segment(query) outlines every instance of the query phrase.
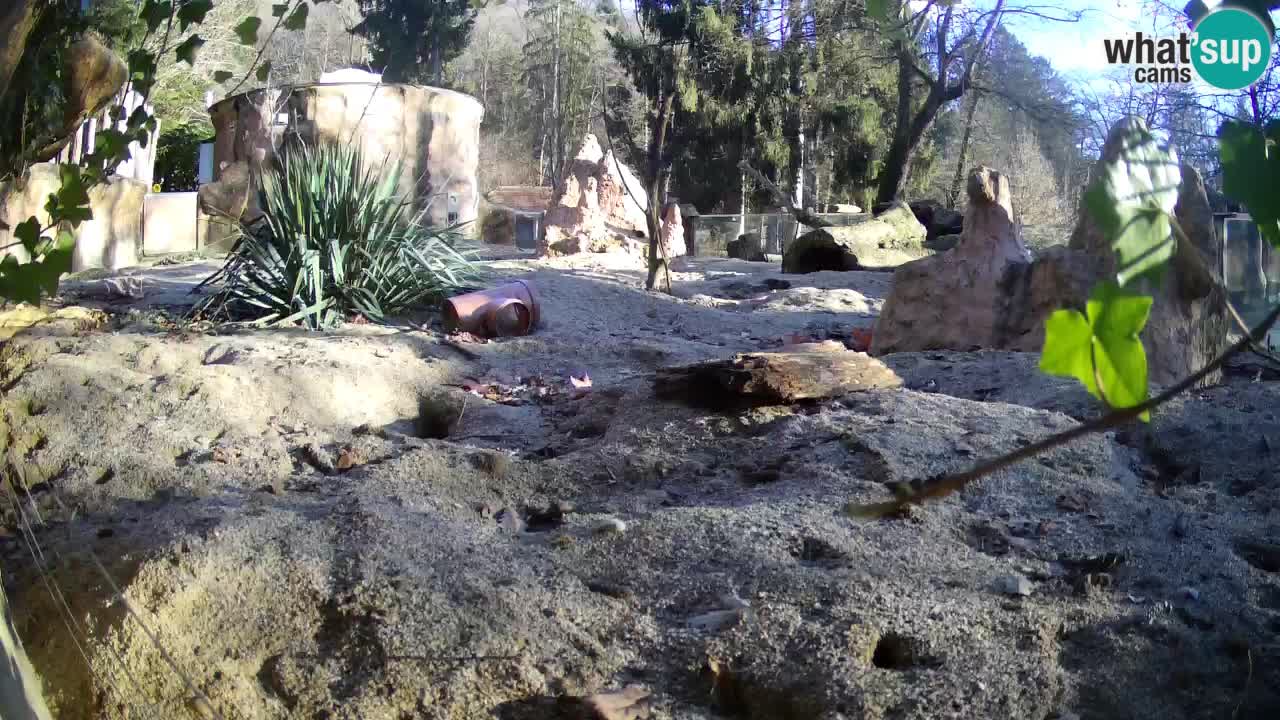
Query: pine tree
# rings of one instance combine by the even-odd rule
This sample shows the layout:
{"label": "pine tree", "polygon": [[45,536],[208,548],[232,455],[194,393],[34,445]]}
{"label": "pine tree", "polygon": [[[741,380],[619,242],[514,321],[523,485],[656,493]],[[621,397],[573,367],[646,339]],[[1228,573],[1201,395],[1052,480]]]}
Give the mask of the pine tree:
{"label": "pine tree", "polygon": [[465,50],[477,14],[469,0],[358,0],[363,19],[353,30],[369,40],[373,66],[381,68],[386,81],[442,84],[444,65]]}
{"label": "pine tree", "polygon": [[574,0],[531,0],[525,16],[530,38],[524,47],[526,62],[525,78],[540,110],[538,121],[538,147],[539,167],[545,181],[555,182],[561,177],[568,153],[585,133],[600,94],[600,65],[593,60],[600,54],[596,15]]}

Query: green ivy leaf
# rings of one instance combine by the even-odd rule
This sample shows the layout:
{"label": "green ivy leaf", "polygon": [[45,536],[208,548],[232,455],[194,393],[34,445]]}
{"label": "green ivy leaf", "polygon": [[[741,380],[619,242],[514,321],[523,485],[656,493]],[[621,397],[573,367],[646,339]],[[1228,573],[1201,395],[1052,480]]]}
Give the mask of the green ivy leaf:
{"label": "green ivy leaf", "polygon": [[15,227],[12,234],[20,241],[23,247],[30,256],[34,257],[37,253],[37,245],[40,239],[40,224],[36,217],[30,217]]}
{"label": "green ivy leaf", "polygon": [[57,191],[51,195],[45,207],[53,223],[69,222],[74,227],[93,217],[89,205],[89,197],[78,165],[64,163],[59,165],[59,179],[60,185]]}
{"label": "green ivy leaf", "polygon": [[130,81],[134,89],[145,95],[149,92],[154,82],[157,68],[155,54],[144,49],[135,49],[128,54],[128,68],[130,76]]}
{"label": "green ivy leaf", "polygon": [[206,15],[212,8],[213,4],[212,0],[187,0],[178,10],[178,18],[180,31],[185,31],[190,25],[203,23]]}
{"label": "green ivy leaf", "polygon": [[235,26],[234,31],[238,38],[240,43],[244,45],[253,46],[258,42],[258,32],[262,23],[261,19],[255,16],[244,18],[238,25]]}
{"label": "green ivy leaf", "polygon": [[256,79],[261,82],[267,82],[270,76],[272,66],[269,61],[264,61],[259,66],[255,74]]}
{"label": "green ivy leaf", "polygon": [[276,18],[282,17],[287,12],[289,5],[288,3],[284,3],[280,4],[272,4],[272,16]]}
{"label": "green ivy leaf", "polygon": [[1280,248],[1280,198],[1275,195],[1275,188],[1280,186],[1280,149],[1277,144],[1280,139],[1280,126],[1269,124],[1265,132],[1255,126],[1237,122],[1227,122],[1219,131],[1219,146],[1223,177],[1223,191],[1227,196],[1244,204],[1262,234],[1273,247]]}
{"label": "green ivy leaf", "polygon": [[234,77],[234,73],[224,70],[218,70],[213,73],[213,81],[220,84],[226,82]]}
{"label": "green ivy leaf", "polygon": [[299,4],[283,23],[283,27],[287,30],[292,31],[296,31],[303,30],[306,26],[309,10],[309,6],[305,3]]}
{"label": "green ivy leaf", "polygon": [[67,230],[58,233],[53,241],[46,243],[41,257],[25,263],[19,263],[15,256],[9,255],[0,260],[0,297],[10,301],[39,305],[42,296],[51,296],[57,293],[58,279],[72,270],[75,246],[75,239]]}
{"label": "green ivy leaf", "polygon": [[1169,220],[1176,204],[1181,177],[1180,163],[1173,149],[1160,143],[1145,127],[1138,127],[1124,137],[1116,159],[1105,166],[1103,174],[1086,192],[1084,199],[1087,209],[1118,255],[1116,280],[1122,287],[1141,277],[1157,279],[1174,253],[1176,243]]}
{"label": "green ivy leaf", "polygon": [[164,23],[169,19],[172,13],[172,4],[170,0],[146,0],[138,16],[143,19],[149,33],[154,33]]}
{"label": "green ivy leaf", "polygon": [[205,43],[205,40],[198,35],[192,35],[175,48],[175,54],[178,61],[194,65],[196,54]]}
{"label": "green ivy leaf", "polygon": [[[1086,305],[1086,315],[1070,308],[1056,311],[1046,320],[1045,341],[1040,360],[1040,370],[1051,375],[1077,378],[1089,393],[1115,408],[1133,407],[1147,400],[1148,366],[1139,334],[1149,318],[1152,297],[1128,294],[1112,282],[1097,285]],[[1149,421],[1149,412],[1139,416],[1144,421]]]}

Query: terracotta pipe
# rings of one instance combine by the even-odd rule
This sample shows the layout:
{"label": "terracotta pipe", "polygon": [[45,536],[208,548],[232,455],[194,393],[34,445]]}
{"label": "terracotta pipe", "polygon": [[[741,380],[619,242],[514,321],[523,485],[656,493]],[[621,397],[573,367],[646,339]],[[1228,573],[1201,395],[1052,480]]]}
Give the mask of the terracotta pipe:
{"label": "terracotta pipe", "polygon": [[465,332],[496,337],[526,335],[538,326],[540,321],[540,304],[533,284],[520,279],[488,289],[446,299],[443,310],[443,322],[447,332]]}

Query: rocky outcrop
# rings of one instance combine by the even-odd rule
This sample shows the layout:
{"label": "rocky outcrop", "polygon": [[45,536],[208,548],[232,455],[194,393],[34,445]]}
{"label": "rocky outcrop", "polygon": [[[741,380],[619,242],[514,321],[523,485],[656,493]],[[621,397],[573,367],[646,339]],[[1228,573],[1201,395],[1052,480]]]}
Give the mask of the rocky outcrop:
{"label": "rocky outcrop", "polygon": [[[400,188],[433,225],[470,222],[477,217],[479,197],[477,179],[480,125],[485,111],[477,99],[465,94],[438,88],[366,81],[294,86],[281,89],[257,90],[224,99],[209,109],[215,131],[214,162],[218,169],[245,162],[259,168],[270,160],[286,133],[308,142],[359,143],[368,162],[376,163],[388,158],[400,161]],[[288,127],[279,127],[273,120],[282,115],[289,117]]]}
{"label": "rocky outcrop", "polygon": [[827,270],[844,271],[893,267],[914,259],[929,255],[933,252],[925,247],[926,231],[905,203],[900,202],[887,207],[883,212],[851,225],[826,227],[805,233],[787,246],[783,258],[783,272],[800,274]]}
{"label": "rocky outcrop", "polygon": [[[1043,320],[1055,310],[1063,307],[1083,308],[1094,284],[1115,274],[1115,254],[1085,211],[1068,247],[1051,247],[1032,261],[1013,224],[1006,179],[984,167],[971,174],[969,211],[958,246],[944,254],[903,265],[895,274],[893,287],[877,323],[872,346],[873,354],[932,349],[965,350],[979,348],[1037,351],[1043,346]],[[1179,248],[1160,287],[1141,285],[1137,289],[1156,298],[1143,337],[1152,384],[1169,385],[1199,369],[1225,348],[1227,323],[1225,300],[1190,247]],[[1217,258],[1219,246],[1203,184],[1194,168],[1183,165],[1175,216],[1202,258]],[[1130,127],[1123,122],[1113,129],[1101,162],[1116,157],[1121,137]],[[1216,381],[1217,373],[1204,381],[1206,385]]]}
{"label": "rocky outcrop", "polygon": [[1009,326],[1010,306],[1025,301],[1009,292],[1005,277],[1028,273],[1032,258],[1013,223],[1009,179],[989,168],[977,168],[969,177],[969,214],[957,246],[944,253],[905,264],[895,271],[892,290],[885,304],[873,335],[872,352],[877,354],[907,350],[1001,348],[1011,342],[1010,333],[1021,335],[1021,329]]}
{"label": "rocky outcrop", "polygon": [[[142,252],[143,204],[147,186],[134,180],[114,176],[106,182],[95,186],[88,191],[92,219],[82,222],[72,230],[77,242],[73,262],[73,272],[90,268],[106,268],[114,270],[137,264]],[[22,183],[0,183],[0,218],[13,227],[32,215],[47,223],[48,215],[44,208],[50,195],[56,192],[60,186],[57,164],[41,163],[31,166]],[[26,251],[19,246],[0,251],[0,255],[11,254],[23,263],[29,260]],[[15,242],[9,230],[0,229],[0,247]]]}
{"label": "rocky outcrop", "polygon": [[[964,217],[963,213],[944,207],[941,203],[931,200],[911,201],[908,205],[917,220],[925,227],[927,239],[932,240],[943,235],[959,235],[962,230]],[[879,203],[872,207],[874,212],[879,213],[891,208],[894,203]]]}
{"label": "rocky outcrop", "polygon": [[682,256],[687,254],[684,225],[680,206],[676,203],[669,203],[663,215],[660,230],[660,236],[662,240],[665,257],[669,259]]}
{"label": "rocky outcrop", "polygon": [[742,235],[728,243],[726,249],[728,257],[755,262],[764,262],[768,260],[762,246],[761,240],[758,233],[751,232]]}
{"label": "rocky outcrop", "polygon": [[[1179,225],[1191,241],[1191,246],[1179,245],[1159,285],[1143,280],[1136,289],[1155,298],[1142,339],[1148,357],[1150,378],[1153,383],[1170,384],[1200,369],[1226,348],[1229,320],[1225,297],[1207,269],[1214,267],[1221,252],[1221,242],[1217,235],[1205,187],[1198,171],[1185,163],[1180,169],[1181,179],[1174,214]],[[1097,225],[1082,208],[1081,219],[1071,237],[1068,247],[1101,258],[1103,278],[1113,276],[1116,266],[1115,256]],[[1137,129],[1146,129],[1138,118],[1125,118],[1110,130],[1099,164],[1114,160],[1120,151],[1125,136]],[[1217,383],[1221,373],[1212,373],[1201,385]]]}
{"label": "rocky outcrop", "polygon": [[645,211],[647,196],[641,182],[611,152],[605,153],[594,135],[588,134],[573,160],[569,163],[557,192],[544,217],[544,231],[538,247],[540,255],[566,255],[584,252],[604,252],[612,250],[643,251],[644,244],[636,241],[648,236]]}

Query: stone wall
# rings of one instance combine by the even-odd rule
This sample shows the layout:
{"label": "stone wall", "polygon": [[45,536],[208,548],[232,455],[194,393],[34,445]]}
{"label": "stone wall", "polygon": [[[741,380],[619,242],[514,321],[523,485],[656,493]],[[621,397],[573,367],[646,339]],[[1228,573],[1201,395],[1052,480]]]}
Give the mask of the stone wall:
{"label": "stone wall", "polygon": [[[142,205],[148,188],[142,182],[113,176],[109,182],[96,186],[89,191],[90,203],[93,219],[80,224],[74,231],[77,241],[73,271],[99,267],[115,270],[137,264],[142,248]],[[49,218],[44,208],[50,194],[59,188],[57,164],[41,163],[31,167],[24,183],[0,183],[0,216],[12,227],[33,215],[43,222]],[[0,256],[11,253],[21,262],[29,260],[24,249],[19,247],[3,252]],[[15,241],[10,231],[0,229],[0,247]]]}
{"label": "stone wall", "polygon": [[222,100],[209,109],[215,130],[214,155],[215,181],[228,166],[238,163],[260,164],[272,157],[286,130],[307,142],[359,143],[370,161],[401,161],[401,187],[411,195],[418,209],[426,209],[432,224],[444,225],[450,218],[449,196],[456,200],[456,222],[476,220],[479,197],[477,179],[479,132],[484,110],[477,99],[458,92],[422,86],[370,83],[333,83],[253,91]]}

